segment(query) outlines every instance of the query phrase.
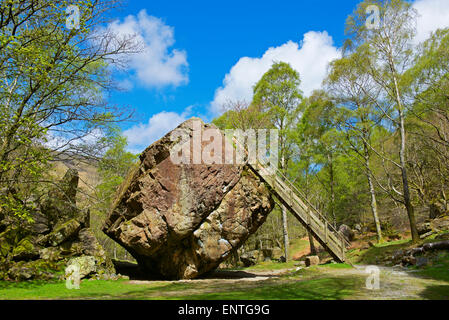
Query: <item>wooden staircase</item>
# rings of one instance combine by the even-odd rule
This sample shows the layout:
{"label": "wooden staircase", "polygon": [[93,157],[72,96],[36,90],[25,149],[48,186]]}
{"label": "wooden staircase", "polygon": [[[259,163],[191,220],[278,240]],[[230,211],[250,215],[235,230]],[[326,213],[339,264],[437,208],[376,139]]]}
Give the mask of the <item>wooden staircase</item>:
{"label": "wooden staircase", "polygon": [[[246,163],[261,179],[271,187],[271,191],[278,199],[300,222],[313,236],[330,255],[338,262],[344,263],[346,259],[346,246],[350,244],[340,232],[331,224],[327,220],[307,199],[291,181],[280,171],[276,168],[273,172],[272,168],[264,165],[258,161],[254,164],[250,164],[247,159]],[[237,139],[233,138],[234,146],[243,150],[247,156],[248,151]]]}
{"label": "wooden staircase", "polygon": [[[346,246],[350,244],[340,232],[331,224],[327,220],[307,199],[289,179],[277,168],[273,171],[271,167],[264,165],[258,161],[254,164],[250,164],[247,158],[246,163],[254,172],[258,176],[267,184],[271,187],[271,191],[278,199],[312,235],[331,256],[338,262],[342,263],[346,261]],[[248,152],[244,146],[234,137],[232,139],[235,147],[244,151],[248,157]]]}
{"label": "wooden staircase", "polygon": [[279,200],[302,224],[326,250],[337,262],[345,262],[346,245],[349,244],[342,234],[335,229],[320,212],[313,207],[296,187],[278,170],[272,171],[257,161],[257,165],[252,165],[248,163],[248,165],[261,179],[271,187],[271,190]]}

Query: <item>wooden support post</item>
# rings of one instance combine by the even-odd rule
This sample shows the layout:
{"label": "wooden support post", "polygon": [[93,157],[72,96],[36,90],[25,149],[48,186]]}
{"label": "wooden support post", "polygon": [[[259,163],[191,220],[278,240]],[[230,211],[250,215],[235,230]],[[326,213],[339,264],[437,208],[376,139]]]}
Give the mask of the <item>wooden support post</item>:
{"label": "wooden support post", "polygon": [[293,207],[293,202],[292,197],[293,199],[292,189],[290,189],[289,202],[290,207],[294,208]]}
{"label": "wooden support post", "polygon": [[325,242],[327,246],[328,243],[328,223],[326,219],[325,224]]}
{"label": "wooden support post", "polygon": [[343,236],[341,234],[341,240],[342,248],[341,246],[342,252],[342,262],[344,262],[345,258],[345,241]]}

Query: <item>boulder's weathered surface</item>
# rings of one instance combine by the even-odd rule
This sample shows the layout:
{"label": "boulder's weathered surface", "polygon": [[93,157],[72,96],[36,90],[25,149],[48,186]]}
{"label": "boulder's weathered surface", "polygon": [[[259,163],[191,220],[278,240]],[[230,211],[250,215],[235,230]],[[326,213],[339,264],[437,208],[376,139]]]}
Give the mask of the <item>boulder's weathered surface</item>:
{"label": "boulder's weathered surface", "polygon": [[59,183],[48,192],[48,197],[32,212],[33,222],[28,225],[24,224],[10,223],[4,219],[0,219],[0,279],[13,280],[51,279],[60,277],[68,263],[73,259],[81,261],[89,261],[89,265],[82,270],[82,277],[93,274],[101,275],[115,273],[113,264],[89,227],[89,212],[81,210],[76,206],[76,195],[78,184],[78,171],[70,169]]}
{"label": "boulder's weathered surface", "polygon": [[[191,279],[214,269],[242,244],[264,221],[274,206],[270,193],[263,182],[248,168],[244,166],[221,164],[175,164],[169,155],[178,141],[172,141],[170,133],[146,149],[140,157],[140,162],[132,171],[120,189],[115,205],[104,225],[103,231],[129,251],[148,275],[172,279]],[[192,137],[194,121],[200,122],[203,131],[214,126],[204,124],[200,119],[194,118],[180,125],[175,131]],[[204,141],[201,149],[207,145]]]}

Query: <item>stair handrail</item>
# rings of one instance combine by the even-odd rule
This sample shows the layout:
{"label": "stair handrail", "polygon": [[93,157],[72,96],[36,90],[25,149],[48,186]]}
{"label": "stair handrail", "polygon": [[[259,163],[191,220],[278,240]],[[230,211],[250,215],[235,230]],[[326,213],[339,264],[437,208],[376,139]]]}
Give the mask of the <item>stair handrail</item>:
{"label": "stair handrail", "polygon": [[[327,218],[317,210],[295,185],[276,167],[274,172],[278,177],[282,179],[282,182],[287,184],[287,187],[290,187],[302,202],[303,202],[314,212],[323,223],[327,222],[327,225],[333,233],[335,233],[341,240],[345,241],[346,244],[351,245],[346,239],[343,234],[339,231],[331,224],[329,222]],[[267,170],[267,168],[260,161],[256,160],[259,165],[264,169]],[[306,211],[307,214],[310,215],[310,213]]]}
{"label": "stair handrail", "polygon": [[[345,245],[351,245],[346,239],[342,233],[336,229],[333,225],[329,223],[327,218],[322,215],[307,199],[298,189],[279,169],[280,168],[275,167],[274,174],[281,178],[283,183],[287,182],[288,186],[295,192],[299,199],[307,204],[318,217],[322,222],[328,222],[326,225],[330,227],[331,231],[337,235],[340,239],[345,242]],[[234,137],[232,139],[246,154],[248,156],[248,152],[244,146],[242,146],[240,142]],[[266,171],[269,170],[256,158],[256,165],[260,165],[260,167]],[[249,159],[245,160],[245,164],[249,164]],[[310,213],[306,211],[307,215],[310,215]],[[268,173],[270,176],[269,172]]]}

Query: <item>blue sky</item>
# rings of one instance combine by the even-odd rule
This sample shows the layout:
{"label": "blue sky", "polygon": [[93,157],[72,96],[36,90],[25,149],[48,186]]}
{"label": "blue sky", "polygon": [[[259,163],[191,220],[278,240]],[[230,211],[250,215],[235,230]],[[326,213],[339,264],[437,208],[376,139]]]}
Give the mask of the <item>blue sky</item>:
{"label": "blue sky", "polygon": [[[303,82],[301,88],[306,95],[318,88],[324,76],[328,62],[339,57],[339,50],[344,40],[344,24],[347,17],[354,9],[360,0],[284,1],[154,1],[148,2],[129,0],[110,27],[121,33],[136,33],[145,44],[145,52],[131,59],[127,73],[116,74],[126,91],[116,92],[111,96],[111,103],[131,107],[138,113],[133,122],[123,124],[124,133],[128,138],[131,152],[139,152],[187,118],[197,115],[208,122],[220,113],[222,104],[229,99],[251,100],[251,87],[270,66],[273,61],[280,60],[288,62],[299,71]],[[432,29],[449,25],[449,0],[416,0],[415,5],[423,15],[418,26],[421,38]]]}

